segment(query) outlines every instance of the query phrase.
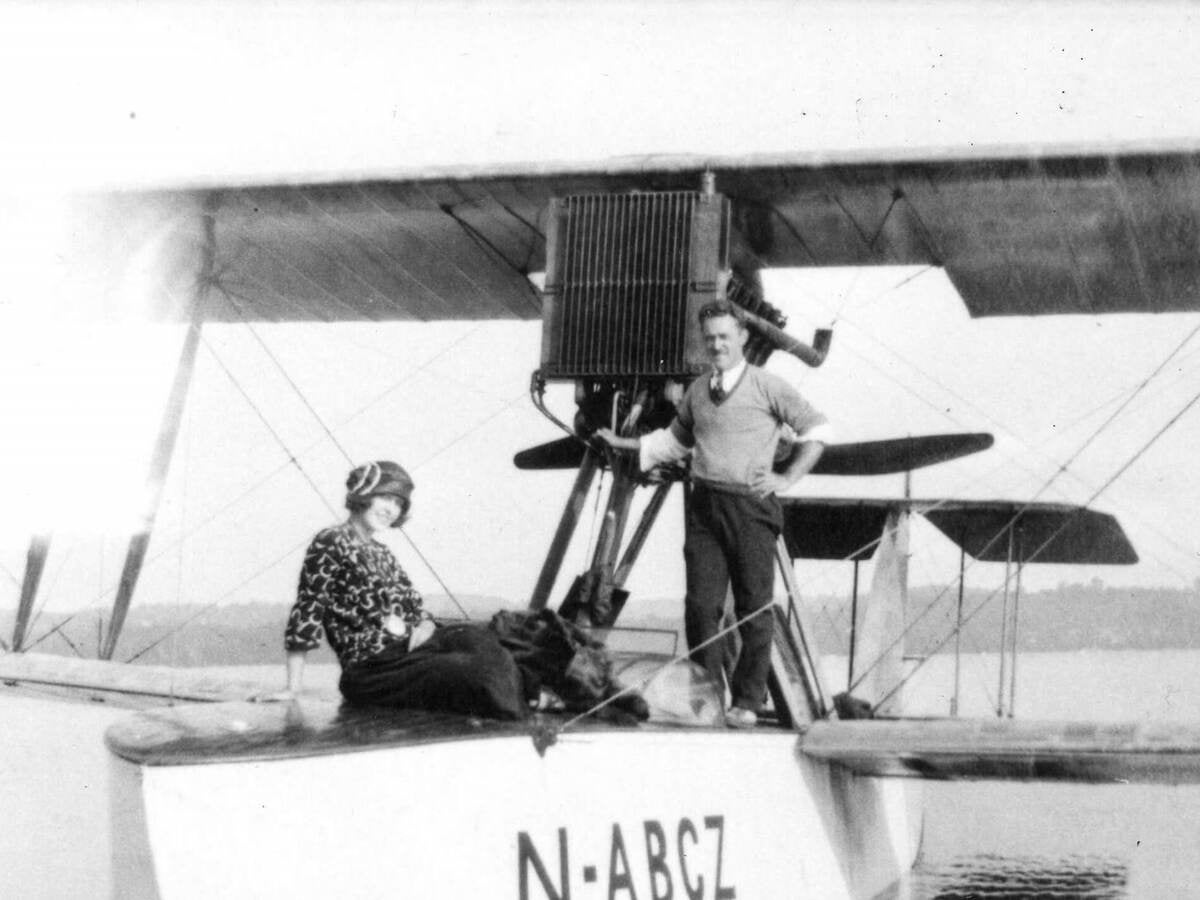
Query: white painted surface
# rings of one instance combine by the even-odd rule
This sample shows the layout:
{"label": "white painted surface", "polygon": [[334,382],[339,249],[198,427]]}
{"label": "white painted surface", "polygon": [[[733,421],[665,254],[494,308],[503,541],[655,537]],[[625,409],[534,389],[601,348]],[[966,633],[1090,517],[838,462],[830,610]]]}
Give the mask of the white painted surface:
{"label": "white painted surface", "polygon": [[31,900],[72,897],[104,897],[109,895],[112,845],[107,774],[108,753],[103,742],[103,731],[116,719],[129,714],[127,710],[0,692],[0,873],[0,895]]}
{"label": "white painted surface", "polygon": [[[144,769],[145,807],[161,895],[167,898],[294,896],[508,897],[529,900],[568,896],[560,866],[564,850],[570,898],[666,896],[668,877],[675,897],[687,896],[684,879],[704,897],[869,897],[909,868],[915,848],[888,844],[910,834],[903,785],[882,790],[880,781],[830,778],[828,769],[798,759],[793,733],[629,732],[566,736],[540,757],[527,737],[460,741],[284,761]],[[526,842],[524,891],[521,887],[522,839]],[[546,871],[542,877],[532,859],[535,855]]]}

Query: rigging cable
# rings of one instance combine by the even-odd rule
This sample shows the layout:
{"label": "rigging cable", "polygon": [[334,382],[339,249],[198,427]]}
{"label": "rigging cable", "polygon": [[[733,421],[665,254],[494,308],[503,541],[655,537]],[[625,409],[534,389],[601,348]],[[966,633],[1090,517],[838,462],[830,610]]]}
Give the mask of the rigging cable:
{"label": "rigging cable", "polygon": [[[981,549],[980,554],[985,553],[1012,527],[1023,513],[1075,462],[1082,453],[1150,383],[1200,330],[1200,324],[1198,324],[1131,393],[1129,397],[1110,416],[1104,420],[1072,455],[1043,484],[1013,515]],[[935,605],[956,582],[952,582],[949,586],[941,591],[918,615],[913,618],[888,646],[881,651],[877,659],[869,665],[851,687],[857,687],[884,657],[901,642],[922,619],[933,609]],[[1114,478],[1102,484],[1083,505],[1085,509],[1116,479]],[[1151,439],[1151,444],[1184,413],[1197,398],[1193,398],[1189,404],[1159,432]],[[1047,544],[1068,525],[1066,521],[1047,540]],[[1118,473],[1118,476],[1133,462],[1132,458]],[[978,563],[978,554],[971,564],[971,567]],[[995,594],[988,597],[984,602],[990,601]]]}
{"label": "rigging cable", "polygon": [[[686,654],[677,655],[636,684],[627,686],[564,723],[556,732],[560,733],[619,698],[650,683],[661,671],[684,660],[695,650],[701,649],[723,638],[749,620],[773,608],[774,604],[770,603],[733,622]],[[1191,409],[1200,399],[1198,392],[1105,482],[1084,504],[1086,508],[1131,467],[1150,447]],[[905,677],[875,704],[875,708],[887,701],[909,681],[921,669],[931,656],[943,647],[953,635],[953,629],[933,650],[930,655],[919,661]],[[998,588],[974,608],[963,620],[964,627],[1000,592]],[[1030,556],[1030,562],[1052,542],[1065,525],[1063,525],[1046,539]]]}
{"label": "rigging cable", "polygon": [[[294,465],[332,515],[336,515],[337,511],[325,496],[317,484],[292,453],[280,434],[276,431],[260,408],[250,396],[206,337],[202,336],[202,342],[213,358],[261,422],[288,457],[288,463]],[[182,547],[183,541],[178,543]]]}
{"label": "rigging cable", "polygon": [[[183,629],[218,606],[225,599],[232,596],[244,586],[306,547],[310,541],[306,538],[266,565],[252,573],[232,588],[221,595],[167,633],[132,655],[126,662],[132,662],[165,639],[172,633]],[[401,528],[400,533],[409,543],[412,548],[427,566],[465,618],[470,618],[465,609],[445,585],[415,544]],[[418,463],[413,469],[419,468],[471,433],[478,430],[487,424],[504,410],[497,413],[478,423],[465,434],[461,435]],[[509,407],[525,397],[523,391],[504,408]]]}
{"label": "rigging cable", "polygon": [[[957,393],[944,385],[937,379],[927,373],[918,366],[917,366],[893,350],[884,345],[885,349],[888,349],[891,353],[899,358],[907,365],[911,367],[924,377],[931,381],[941,389],[946,391],[957,398],[961,401],[970,406],[974,406],[974,404],[964,398],[958,396]],[[1161,370],[1169,363],[1170,359],[1174,357],[1182,348],[1196,333],[1200,329],[1199,325],[1198,328],[1193,330],[1180,344],[1179,346],[1175,348],[1160,365],[1138,388],[1134,393],[1135,396],[1139,392],[1155,377],[1156,377]],[[1060,465],[1057,473],[1047,483],[1042,490],[1038,492],[1038,496],[1048,488],[1058,476],[1067,470],[1067,466],[1080,454],[1076,453],[1067,463]],[[906,385],[899,385],[916,396],[924,402],[925,402],[932,407],[941,410],[943,408],[924,397],[921,393]],[[890,379],[898,384],[900,383],[885,372],[869,358],[864,357],[865,361],[870,365]],[[926,269],[911,276],[910,276],[900,283],[901,285],[917,277],[929,269]],[[858,326],[866,334],[878,343],[879,343],[878,339],[873,338],[870,333]],[[864,546],[859,552],[868,548],[878,542],[872,542]],[[923,617],[924,613],[929,611],[928,607],[917,618],[914,623]],[[1101,430],[1109,424],[1107,420],[1101,427]],[[1132,397],[1121,407],[1127,406],[1132,399]],[[894,288],[886,290],[879,296],[882,296]],[[1110,417],[1109,421],[1116,418],[1115,414]],[[1073,477],[1079,478],[1079,476],[1072,472],[1069,473],[1075,476]],[[939,598],[940,600],[940,594],[939,597],[935,598],[934,602],[935,604]],[[1092,440],[1094,440],[1096,435],[1093,435]],[[851,324],[857,324],[852,321],[851,319]],[[1026,467],[1022,464],[1021,464],[1024,469]],[[985,415],[985,418],[991,419]],[[1001,423],[992,423],[998,425]],[[948,586],[945,590],[949,590]],[[899,284],[895,287],[901,286]],[[902,633],[901,638],[904,637]],[[1082,452],[1082,449],[1078,452]],[[944,595],[945,591],[942,592]]]}
{"label": "rigging cable", "polygon": [[[347,464],[354,465],[354,460],[338,440],[319,413],[308,400],[306,396],[262,338],[246,318],[241,306],[230,295],[226,294],[232,304],[243,319],[243,322],[275,366],[335,447],[340,452]],[[432,566],[425,555],[420,551],[413,539],[404,529],[400,529],[401,535],[429,570],[450,599],[462,614],[464,618],[470,618],[465,609],[437,571]],[[328,501],[318,490],[323,502],[329,507]],[[285,452],[290,452],[284,444]],[[446,446],[452,446],[456,441]],[[422,462],[428,462],[429,457]],[[330,506],[331,512],[335,511]]]}
{"label": "rigging cable", "polygon": [[[1106,490],[1115,482],[1200,400],[1200,391],[1179,410],[1111,476],[1095,492],[1083,506],[1088,507]],[[883,703],[898,691],[925,664],[923,659],[886,695],[878,703]],[[1066,526],[1066,522],[1043,541],[1030,556],[1028,561],[1032,562],[1057,536]],[[999,588],[977,605],[963,621],[964,626],[998,594]],[[949,633],[933,650],[935,654],[953,635]],[[1006,588],[1008,579],[1004,582]]]}
{"label": "rigging cable", "polygon": [[[212,610],[228,597],[233,595],[244,586],[301,550],[309,543],[307,538],[265,566],[257,570],[174,628],[130,657],[127,662],[133,661],[164,640],[173,632],[181,630]],[[413,469],[420,468],[472,433],[482,428],[513,405],[524,398],[523,390],[499,411],[479,422],[465,433],[457,437],[417,463]],[[441,579],[439,575],[409,536],[401,529],[401,534],[447,593],[447,597],[455,604],[464,618],[469,618],[467,611]]]}

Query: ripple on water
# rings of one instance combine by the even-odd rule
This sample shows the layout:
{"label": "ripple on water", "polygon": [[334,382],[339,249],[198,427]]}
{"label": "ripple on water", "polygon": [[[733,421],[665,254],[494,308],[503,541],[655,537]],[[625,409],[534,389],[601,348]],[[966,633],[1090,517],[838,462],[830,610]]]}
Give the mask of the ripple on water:
{"label": "ripple on water", "polygon": [[1043,900],[1058,898],[1086,898],[1090,900],[1105,900],[1128,897],[1128,868],[1125,863],[1112,857],[1088,855],[1049,858],[987,854],[978,854],[939,861],[933,865],[919,864],[914,870],[903,896],[916,900],[971,900],[989,898],[1037,898]]}

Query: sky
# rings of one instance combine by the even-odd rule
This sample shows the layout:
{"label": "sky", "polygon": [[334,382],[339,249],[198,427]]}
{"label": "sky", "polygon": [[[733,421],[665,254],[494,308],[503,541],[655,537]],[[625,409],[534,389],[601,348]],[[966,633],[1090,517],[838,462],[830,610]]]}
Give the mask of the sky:
{"label": "sky", "polygon": [[[64,4],[50,8],[17,2],[0,11],[0,75],[39,86],[0,100],[17,134],[1,152],[8,192],[24,213],[0,223],[5,280],[1,308],[0,608],[14,608],[30,530],[49,527],[57,534],[42,589],[48,611],[107,606],[141,499],[146,465],[181,332],[170,327],[46,322],[44,267],[53,263],[54,200],[70,189],[381,175],[479,167],[631,166],[664,158],[833,158],[959,155],[997,147],[1192,146],[1200,142],[1200,64],[1192,44],[1194,9],[1180,4],[758,4],[751,15],[731,4],[594,6],[365,4],[352,16],[335,4]],[[537,323],[351,325],[207,326],[174,464],[136,603],[288,602],[304,545],[314,531],[340,517],[340,485],[351,462],[387,456],[411,468],[419,485],[409,534],[433,570],[401,539],[395,548],[423,590],[499,596],[520,604],[527,596],[570,485],[569,473],[516,473],[512,453],[559,434],[530,405],[526,388],[540,345]],[[971,320],[940,270],[879,269],[769,272],[768,299],[788,312],[795,333],[834,323],[835,349],[818,371],[781,358],[772,363],[833,418],[843,441],[952,430],[991,430],[998,442],[988,454],[915,474],[914,495],[1089,500],[1194,394],[1199,364],[1192,341],[1062,473],[1059,468],[1200,322],[1195,315]],[[1092,504],[1117,514],[1144,560],[1137,567],[1082,570],[1046,565],[1026,574],[1030,589],[1098,575],[1113,584],[1190,586],[1200,571],[1192,528],[1200,483],[1191,455],[1200,425],[1189,412]],[[680,512],[669,505],[629,586],[637,598],[677,598],[681,591]],[[917,529],[911,578],[920,585],[949,579],[958,556],[929,529]],[[800,489],[815,494],[900,495],[900,478],[849,481],[812,477]],[[846,590],[848,565],[802,568],[801,585],[814,594]],[[580,570],[594,523],[586,517],[563,577]],[[979,566],[967,580],[997,584],[996,566]],[[568,418],[570,398],[558,390],[551,403]],[[715,43],[731,51],[713,65]]]}
{"label": "sky", "polygon": [[[314,531],[341,518],[342,483],[350,461],[392,457],[410,469],[418,485],[409,534],[431,570],[408,542],[393,535],[390,542],[422,590],[526,601],[569,490],[572,474],[518,472],[511,463],[514,452],[560,434],[529,402],[527,385],[541,346],[537,322],[277,326],[207,325],[176,452],[136,603],[289,602],[304,547]],[[1118,516],[1143,560],[1133,567],[1033,566],[1023,579],[1030,591],[1099,576],[1108,584],[1190,586],[1200,569],[1189,528],[1200,493],[1200,475],[1189,462],[1200,433],[1200,414],[1189,412],[1103,493],[1096,493],[1196,392],[1200,342],[1192,339],[1102,432],[1104,421],[1200,323],[1200,315],[970,319],[941,271],[888,267],[866,271],[774,272],[767,279],[768,296],[789,314],[791,331],[805,337],[817,325],[834,325],[834,350],[818,370],[776,353],[769,364],[833,418],[840,441],[953,431],[990,431],[996,447],[978,456],[914,473],[912,495],[1084,502]],[[5,393],[4,420],[23,422],[4,484],[4,595],[14,608],[30,522],[42,522],[58,534],[42,586],[46,610],[110,604],[130,524],[136,520],[149,453],[182,331],[170,326],[113,327],[105,334],[49,328],[34,368],[37,391]],[[636,598],[675,600],[682,592],[681,513],[676,496],[665,510],[629,586]],[[957,552],[934,529],[917,525],[911,571],[913,584],[948,584],[957,570]],[[866,479],[808,477],[796,490],[810,495],[899,497],[904,490],[900,475]],[[812,595],[847,592],[850,565],[803,563],[799,569],[803,589]],[[555,595],[582,569],[597,526],[593,493]],[[32,342],[28,329],[4,332],[6,380]],[[979,563],[967,572],[970,587],[996,587],[1003,566]],[[551,405],[562,419],[573,413],[568,388],[552,388]],[[1089,443],[1064,474],[1057,470]]]}

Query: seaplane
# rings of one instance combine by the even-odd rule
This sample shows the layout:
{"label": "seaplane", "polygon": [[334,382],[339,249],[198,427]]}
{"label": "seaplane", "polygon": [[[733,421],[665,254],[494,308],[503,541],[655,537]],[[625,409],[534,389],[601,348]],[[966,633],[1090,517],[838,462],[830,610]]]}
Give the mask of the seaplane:
{"label": "seaplane", "polygon": [[[0,661],[0,697],[130,709],[106,730],[112,839],[111,892],[118,897],[284,896],[579,898],[876,897],[895,887],[920,850],[922,778],[1193,784],[1200,778],[1200,727],[904,716],[907,526],[922,516],[973,560],[1003,562],[1015,575],[1034,563],[1131,564],[1138,555],[1114,517],[1089,504],[904,497],[789,497],[779,545],[770,716],[750,732],[724,728],[722,686],[707,682],[685,655],[621,651],[621,621],[638,603],[626,585],[670,493],[689,494],[686,467],[646,477],[606,454],[590,436],[604,425],[632,435],[669,423],[682,386],[706,370],[693,323],[703,301],[726,295],[750,318],[752,362],[785,353],[814,368],[837,351],[837,337],[822,329],[805,342],[765,296],[760,273],[782,267],[916,265],[942,269],[972,317],[1196,310],[1199,143],[961,146],[951,149],[593,154],[567,160],[430,162],[420,122],[404,118],[413,142],[400,163],[349,153],[297,165],[290,146],[234,166],[168,160],[134,173],[114,154],[51,191],[35,184],[17,197],[24,211],[53,206],[65,225],[48,255],[62,279],[62,315],[187,323],[150,465],[142,527],[131,537],[97,660],[68,660],[23,652],[53,536],[30,536],[13,632]],[[531,360],[530,400],[561,435],[516,454],[515,470],[573,470],[576,475],[525,606],[555,609],[607,641],[627,686],[644,694],[652,717],[640,725],[554,712],[511,724],[417,710],[348,710],[326,697],[260,703],[241,685],[203,672],[170,676],[113,660],[148,551],[205,327],[220,323],[393,321],[524,320],[542,323],[541,359]],[[796,568],[803,559],[845,560],[874,565],[869,608],[855,615],[848,689],[836,691],[823,675]],[[989,449],[990,434],[964,431],[829,445],[813,478],[907,473]],[[385,36],[446,40],[478,9],[432,10],[372,7],[350,30],[386,72]],[[592,557],[566,591],[554,593],[587,496],[601,474],[610,478]],[[753,79],[801,81],[803,63],[779,45]],[[171,47],[172,14],[126,8],[125,19]],[[720,81],[712,51],[697,56],[672,43],[671,66]],[[90,18],[77,8],[17,22],[76,32]],[[342,15],[316,4],[296,27],[312,41]],[[800,30],[806,8],[763,7],[764,21]],[[560,27],[520,6],[508,12],[535,36]],[[728,10],[702,8],[687,29],[725,27]],[[573,391],[573,417],[558,414],[546,394],[564,386]],[[1004,618],[1013,665],[1019,587]],[[235,57],[234,70],[253,83],[250,55]],[[266,24],[248,13],[240,24],[259,35]],[[197,21],[202,47],[218,34]],[[587,60],[559,61],[578,75]],[[665,28],[664,10],[645,13]],[[758,38],[764,23],[741,23]]]}

